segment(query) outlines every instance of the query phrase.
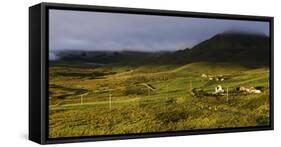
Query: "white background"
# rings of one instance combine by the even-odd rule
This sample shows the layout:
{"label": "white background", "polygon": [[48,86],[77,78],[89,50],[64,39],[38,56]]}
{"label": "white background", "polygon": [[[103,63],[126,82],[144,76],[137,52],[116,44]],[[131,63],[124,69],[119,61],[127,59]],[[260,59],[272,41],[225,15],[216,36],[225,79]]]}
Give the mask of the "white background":
{"label": "white background", "polygon": [[[233,14],[258,15],[271,16],[275,16],[275,26],[274,30],[275,36],[275,68],[275,89],[275,131],[265,131],[241,133],[233,133],[209,135],[203,135],[146,139],[139,139],[116,141],[110,141],[83,143],[64,144],[59,146],[117,146],[122,147],[159,146],[163,147],[180,146],[214,146],[218,147],[223,146],[228,147],[249,146],[261,147],[270,146],[277,146],[281,144],[281,126],[280,117],[281,107],[280,103],[281,91],[279,90],[281,86],[281,69],[279,64],[281,64],[280,35],[280,25],[281,14],[280,8],[281,4],[278,4],[279,0],[234,0],[230,1],[226,0],[196,0],[192,1],[188,0],[54,0],[49,2],[69,3],[112,6],[159,9],[176,10],[204,12],[226,13]],[[28,7],[42,1],[37,0],[2,0],[0,6],[0,84],[0,147],[13,146],[39,146],[37,144],[27,140],[28,128]]]}

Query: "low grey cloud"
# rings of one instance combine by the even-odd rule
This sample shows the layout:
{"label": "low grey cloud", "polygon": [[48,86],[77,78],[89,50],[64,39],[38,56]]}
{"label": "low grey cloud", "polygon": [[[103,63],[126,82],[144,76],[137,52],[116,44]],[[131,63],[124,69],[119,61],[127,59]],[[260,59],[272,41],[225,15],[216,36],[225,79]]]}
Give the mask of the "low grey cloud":
{"label": "low grey cloud", "polygon": [[93,12],[83,11],[61,10],[50,10],[49,15],[49,46],[51,51],[60,50],[109,50],[113,51],[126,50],[131,50],[154,51],[167,50],[171,51],[190,47],[219,33],[230,30],[237,30],[264,34],[269,35],[269,22],[216,19],[183,17],[161,16],[147,15],[127,14],[113,13]]}

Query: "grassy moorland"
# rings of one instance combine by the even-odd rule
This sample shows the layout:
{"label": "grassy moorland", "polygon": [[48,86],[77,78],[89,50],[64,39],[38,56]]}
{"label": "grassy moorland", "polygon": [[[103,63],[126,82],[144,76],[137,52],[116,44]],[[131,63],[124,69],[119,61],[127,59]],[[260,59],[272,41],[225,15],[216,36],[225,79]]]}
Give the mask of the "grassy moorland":
{"label": "grassy moorland", "polygon": [[[219,34],[208,40],[204,41],[190,49],[181,50],[171,53],[112,52],[111,53],[83,51],[59,52],[61,59],[56,61],[50,61],[49,72],[49,138],[121,134],[156,132],[203,129],[260,126],[267,126],[270,122],[269,100],[270,95],[269,80],[269,40],[266,36],[243,34]],[[254,93],[236,90],[242,87],[261,87],[261,92]],[[225,91],[221,94],[214,94],[215,88],[220,84]],[[223,80],[216,80],[216,77],[223,77]],[[193,89],[197,89],[198,93],[194,95]]]}
{"label": "grassy moorland", "polygon": [[[50,72],[50,90],[49,123],[50,138],[62,137],[102,135],[111,134],[139,133],[184,130],[214,128],[222,128],[269,125],[269,72],[268,68],[258,68],[252,69],[241,66],[225,64],[212,64],[204,62],[200,62],[177,66],[173,65],[159,66],[141,66],[136,68],[130,67],[105,66],[93,67],[89,66],[77,67],[53,66],[49,68]],[[213,96],[195,97],[190,94],[190,88],[199,87],[203,89],[207,92],[213,92],[216,85],[221,85],[229,90],[228,101],[226,95],[220,96]],[[235,93],[235,88],[240,86],[262,86],[265,90],[260,94]],[[223,75],[228,77],[225,81],[210,81],[201,77],[202,74]]]}

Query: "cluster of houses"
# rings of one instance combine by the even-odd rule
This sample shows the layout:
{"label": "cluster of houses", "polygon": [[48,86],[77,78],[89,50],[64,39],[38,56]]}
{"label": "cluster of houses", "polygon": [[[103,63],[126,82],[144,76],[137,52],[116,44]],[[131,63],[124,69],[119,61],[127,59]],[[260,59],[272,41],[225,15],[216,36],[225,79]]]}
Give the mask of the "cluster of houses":
{"label": "cluster of houses", "polygon": [[[225,95],[227,94],[228,96],[228,88],[226,91],[221,85],[217,85],[215,88],[214,92],[207,92],[200,88],[194,88],[191,90],[191,94],[194,96],[220,96]],[[254,94],[258,94],[262,93],[262,91],[263,87],[248,87],[240,86],[242,87],[238,87],[233,91],[232,89],[231,93],[243,93]]]}
{"label": "cluster of houses", "polygon": [[[236,92],[250,93],[251,95],[251,93],[255,94],[259,94],[262,93],[262,89],[264,88],[260,87],[247,87],[241,86],[236,88]],[[219,85],[215,87],[215,92],[212,93],[214,94],[221,94],[225,93],[225,90],[221,87],[223,86]]]}
{"label": "cluster of houses", "polygon": [[[251,93],[257,94],[262,93],[263,88],[261,87],[247,87],[241,86],[236,88],[236,92]],[[227,79],[228,78],[224,75],[215,75],[203,74],[202,73],[201,78],[206,79],[209,81],[223,81]],[[221,85],[217,85],[215,88],[215,91],[210,94],[214,95],[224,95],[225,91],[226,92]]]}
{"label": "cluster of houses", "polygon": [[[235,88],[231,88],[230,92],[228,89],[229,88],[223,88],[222,85],[216,85],[213,92],[208,92],[201,88],[191,88],[191,92],[190,90],[191,95],[198,97],[207,96],[221,96],[226,95],[228,98],[229,94],[231,95],[235,94],[235,95],[240,93],[247,94],[260,94],[263,92],[264,88],[265,87],[252,87],[240,86]],[[213,75],[203,74],[202,73],[201,78],[205,79],[209,81],[214,81],[220,83],[218,82],[224,81],[229,79],[227,76],[223,75]]]}
{"label": "cluster of houses", "polygon": [[206,79],[210,81],[216,80],[214,81],[224,81],[226,77],[223,75],[219,75],[215,76],[213,75],[203,74],[200,76],[204,79]]}
{"label": "cluster of houses", "polygon": [[257,94],[262,93],[262,89],[264,88],[260,87],[247,87],[249,88],[245,87],[241,86],[242,87],[237,87],[236,90],[240,92],[252,93]]}

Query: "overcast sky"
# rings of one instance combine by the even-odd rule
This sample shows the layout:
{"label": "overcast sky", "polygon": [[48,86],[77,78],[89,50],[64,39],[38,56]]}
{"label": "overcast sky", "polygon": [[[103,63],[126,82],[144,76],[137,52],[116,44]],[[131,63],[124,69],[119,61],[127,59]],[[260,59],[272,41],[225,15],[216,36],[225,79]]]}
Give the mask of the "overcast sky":
{"label": "overcast sky", "polygon": [[49,17],[49,46],[51,51],[58,50],[111,50],[115,51],[124,50],[135,50],[150,51],[169,50],[171,51],[191,47],[196,44],[215,35],[216,34],[231,30],[246,31],[269,35],[269,22],[247,21],[215,19],[197,18],[175,17],[159,16],[113,13],[91,12],[81,11],[59,10],[50,10]]}

